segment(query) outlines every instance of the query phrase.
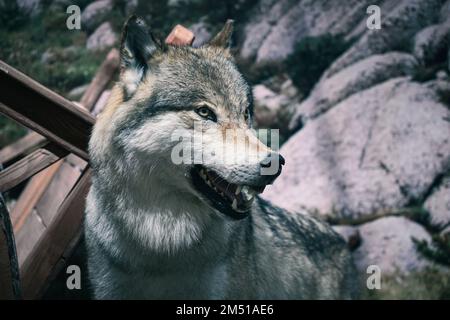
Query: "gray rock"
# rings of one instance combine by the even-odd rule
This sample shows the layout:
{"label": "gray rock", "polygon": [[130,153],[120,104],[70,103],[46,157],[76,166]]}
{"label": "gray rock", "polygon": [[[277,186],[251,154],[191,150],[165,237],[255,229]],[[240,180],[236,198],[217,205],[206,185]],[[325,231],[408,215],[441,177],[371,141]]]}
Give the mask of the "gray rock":
{"label": "gray rock", "polygon": [[79,100],[86,91],[89,86],[89,84],[85,84],[72,89],[67,95],[67,98],[71,100],[75,100],[75,101]]}
{"label": "gray rock", "polygon": [[[437,22],[442,1],[438,0],[404,0],[400,1],[392,0],[381,3],[382,23],[382,30],[367,30],[361,38],[339,58],[331,66],[325,73],[322,78],[327,78],[338,72],[351,64],[375,54],[379,54],[400,49],[408,49],[410,45],[410,40],[418,31],[431,24]],[[389,10],[385,9],[389,6]]]}
{"label": "gray rock", "polygon": [[[42,7],[41,0],[17,0],[17,2],[18,6],[28,14],[31,16],[35,16],[41,12]],[[16,1],[14,0],[6,0],[9,1]]]}
{"label": "gray rock", "polygon": [[361,237],[359,231],[357,227],[349,226],[343,226],[337,225],[332,227],[336,232],[342,236],[347,243],[348,247],[353,251],[358,247],[360,246],[361,242]]}
{"label": "gray rock", "polygon": [[99,51],[104,50],[110,47],[114,46],[117,40],[117,36],[114,32],[110,23],[109,22],[105,22],[98,27],[93,34],[88,37],[86,46],[88,50],[95,51]]}
{"label": "gray rock", "polygon": [[338,5],[328,1],[313,1],[283,0],[279,1],[273,0],[261,0],[249,14],[251,18],[244,30],[245,38],[241,50],[241,56],[245,59],[254,59],[258,62],[281,61],[293,52],[295,45],[306,36],[316,36],[327,33],[338,34],[345,34],[354,28],[365,15],[365,9],[370,1],[353,0],[342,2]]}
{"label": "gray rock", "polygon": [[43,53],[40,60],[41,60],[41,63],[46,64],[50,64],[56,61],[56,55],[52,49],[50,48]]}
{"label": "gray rock", "polygon": [[449,19],[442,23],[429,26],[420,31],[415,37],[414,47],[413,52],[414,56],[423,64],[428,64],[435,61],[442,53],[446,53],[449,47],[450,27],[450,19]]}
{"label": "gray rock", "polygon": [[448,177],[443,179],[442,183],[437,187],[426,201],[424,205],[425,209],[430,213],[431,223],[436,226],[444,226],[450,224],[450,178]]}
{"label": "gray rock", "polygon": [[293,83],[291,79],[287,79],[287,80],[283,82],[280,89],[282,94],[290,98],[294,98],[299,97],[300,94],[298,89],[297,88]]}
{"label": "gray rock", "polygon": [[423,227],[403,217],[385,217],[363,225],[359,229],[362,238],[362,242],[359,248],[353,254],[355,263],[357,267],[361,272],[366,272],[368,265],[376,265],[380,267],[382,275],[391,274],[397,271],[404,273],[423,270],[432,264],[422,256],[416,249],[415,245],[411,239],[424,240],[430,243],[432,239]]}
{"label": "gray rock", "polygon": [[389,79],[401,76],[412,75],[416,69],[417,65],[416,59],[410,54],[394,52],[384,54],[371,56],[356,63],[325,79],[317,84],[307,99],[301,103],[291,121],[290,128],[293,129],[323,113],[336,104],[353,94],[385,81]]}
{"label": "gray rock", "polygon": [[125,12],[127,16],[134,14],[137,8],[138,8],[139,2],[138,0],[128,0],[126,3],[125,8]]}
{"label": "gray rock", "polygon": [[92,33],[101,23],[103,23],[106,16],[110,13],[113,8],[113,0],[98,0],[100,1],[95,1],[88,5],[83,11],[81,15],[81,23],[82,29],[87,31],[88,34]]}
{"label": "gray rock", "polygon": [[198,47],[204,44],[211,39],[212,35],[211,32],[211,26],[205,22],[204,21],[200,21],[200,22],[194,24],[189,27],[190,30],[194,33],[195,37],[193,44],[194,47]]}
{"label": "gray rock", "polygon": [[412,82],[407,78],[396,78],[351,96],[341,102],[325,114],[311,121],[284,144],[280,151],[287,161],[282,173],[272,186],[267,187],[263,195],[267,199],[280,206],[294,211],[302,209],[334,217],[357,218],[393,208],[400,208],[413,199],[417,199],[424,195],[433,182],[434,178],[450,164],[450,122],[444,120],[450,117],[450,110],[439,102],[439,98],[434,89],[428,86]]}
{"label": "gray rock", "polygon": [[257,85],[253,87],[254,105],[254,116],[257,127],[262,128],[286,128],[293,110],[295,102],[288,97],[282,94],[278,94],[268,88],[264,85]]}

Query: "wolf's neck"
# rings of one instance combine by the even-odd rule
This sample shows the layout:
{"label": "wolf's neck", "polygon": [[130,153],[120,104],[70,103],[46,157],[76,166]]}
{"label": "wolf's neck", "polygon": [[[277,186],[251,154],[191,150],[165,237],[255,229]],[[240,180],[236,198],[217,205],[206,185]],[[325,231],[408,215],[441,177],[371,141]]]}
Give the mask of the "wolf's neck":
{"label": "wolf's neck", "polygon": [[198,199],[189,193],[167,187],[160,181],[151,177],[136,180],[128,178],[122,179],[118,177],[113,184],[99,176],[94,183],[96,203],[101,206],[99,209],[103,222],[112,232],[118,234],[113,240],[119,242],[125,240],[135,246],[139,250],[150,253],[175,255],[180,252],[187,253],[193,248],[207,253],[213,251],[220,251],[228,238],[228,222],[221,219],[211,209]]}

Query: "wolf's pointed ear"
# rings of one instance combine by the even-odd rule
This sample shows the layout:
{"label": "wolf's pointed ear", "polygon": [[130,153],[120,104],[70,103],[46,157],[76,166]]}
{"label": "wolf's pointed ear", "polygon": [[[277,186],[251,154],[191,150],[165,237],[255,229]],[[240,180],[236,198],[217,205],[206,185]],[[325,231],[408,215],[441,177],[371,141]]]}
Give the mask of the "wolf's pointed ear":
{"label": "wolf's pointed ear", "polygon": [[140,18],[133,15],[126,22],[123,29],[121,43],[120,58],[121,68],[120,79],[124,86],[126,92],[126,96],[131,96],[135,91],[138,85],[147,71],[148,67],[148,61],[153,54],[159,49],[158,44],[150,33],[144,21]]}
{"label": "wolf's pointed ear", "polygon": [[234,21],[232,19],[228,19],[221,31],[208,43],[211,46],[221,47],[226,49],[230,48],[231,44],[231,37],[232,37]]}

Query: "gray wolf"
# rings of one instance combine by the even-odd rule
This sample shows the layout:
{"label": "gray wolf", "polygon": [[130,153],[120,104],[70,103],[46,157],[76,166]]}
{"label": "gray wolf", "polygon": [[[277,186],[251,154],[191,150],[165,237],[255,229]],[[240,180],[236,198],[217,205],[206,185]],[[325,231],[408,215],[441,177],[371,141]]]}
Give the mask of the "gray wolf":
{"label": "gray wolf", "polygon": [[[113,89],[106,107],[95,125],[90,142],[90,154],[94,180],[87,199],[85,231],[88,254],[88,271],[95,298],[104,299],[328,299],[353,298],[355,293],[354,274],[350,256],[343,239],[324,223],[304,214],[284,211],[259,198],[258,194],[280,174],[284,158],[260,142],[249,129],[252,115],[252,97],[250,87],[236,67],[229,48],[232,25],[231,21],[208,43],[198,48],[166,45],[152,36],[143,20],[134,16],[126,22],[122,35],[120,79]],[[174,163],[172,157],[176,142],[170,136],[181,128],[188,133],[199,121],[202,125],[202,145],[212,156],[222,153],[237,155],[238,160],[233,163],[206,160],[201,164]],[[250,161],[244,161],[239,156],[242,152],[241,139],[232,139],[219,147],[218,142],[226,130],[239,131],[244,134]],[[277,170],[271,175],[261,175],[261,167],[266,167],[269,155],[277,164]]]}

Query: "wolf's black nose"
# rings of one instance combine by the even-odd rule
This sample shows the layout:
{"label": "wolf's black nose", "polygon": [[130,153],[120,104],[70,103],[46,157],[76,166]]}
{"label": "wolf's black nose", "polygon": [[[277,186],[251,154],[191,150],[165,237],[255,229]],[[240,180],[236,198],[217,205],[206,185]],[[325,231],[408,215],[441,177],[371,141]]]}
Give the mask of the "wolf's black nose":
{"label": "wolf's black nose", "polygon": [[281,166],[285,164],[285,160],[283,156],[275,152],[272,152],[264,159],[260,162],[260,165],[264,168],[269,168],[271,165],[272,161],[274,161],[278,156],[280,170],[281,168]]}
{"label": "wolf's black nose", "polygon": [[[267,184],[272,184],[276,178],[280,175],[282,170],[282,166],[285,164],[285,160],[281,155],[276,152],[271,152],[265,159],[260,162],[261,168],[262,166],[261,173],[261,174],[264,179],[264,183]],[[273,167],[272,169],[272,162],[274,162],[278,160],[278,167]]]}

